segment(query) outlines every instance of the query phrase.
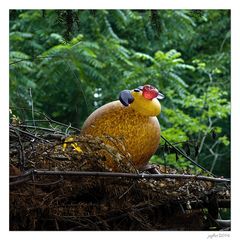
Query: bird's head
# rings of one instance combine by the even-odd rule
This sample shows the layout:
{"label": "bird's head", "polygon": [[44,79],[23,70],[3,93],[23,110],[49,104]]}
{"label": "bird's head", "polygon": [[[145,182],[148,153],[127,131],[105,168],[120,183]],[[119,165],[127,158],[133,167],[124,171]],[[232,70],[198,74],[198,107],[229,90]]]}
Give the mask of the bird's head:
{"label": "bird's head", "polygon": [[124,90],[120,92],[119,99],[122,104],[127,107],[131,107],[132,108],[139,113],[145,116],[155,116],[159,115],[161,111],[161,107],[159,100],[164,98],[164,95],[161,93],[154,87],[150,85],[145,85],[137,88],[133,90]]}

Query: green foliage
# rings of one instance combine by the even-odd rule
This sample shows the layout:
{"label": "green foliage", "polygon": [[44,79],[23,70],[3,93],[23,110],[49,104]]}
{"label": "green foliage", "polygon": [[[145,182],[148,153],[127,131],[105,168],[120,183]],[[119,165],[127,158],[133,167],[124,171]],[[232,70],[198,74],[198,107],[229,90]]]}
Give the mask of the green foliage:
{"label": "green foliage", "polygon": [[[169,154],[165,154],[165,157],[157,157],[159,156],[154,155],[150,160],[150,162],[155,163],[162,165],[165,165],[166,162],[168,167],[169,166],[175,168],[176,168],[180,171],[186,171],[195,173],[195,167],[193,164],[189,164],[183,157],[178,157],[177,161],[177,165],[176,162],[176,155],[175,153],[171,153]],[[198,173],[202,172],[202,170],[200,169],[198,169],[197,172]],[[165,161],[164,159],[165,158]]]}
{"label": "green foliage", "polygon": [[[148,83],[156,86],[167,97],[162,102],[162,111],[160,121],[163,135],[172,142],[180,142],[178,146],[183,147],[185,141],[192,141],[199,150],[197,154],[191,153],[191,157],[216,173],[229,176],[230,148],[230,12],[226,10],[59,10],[10,10],[10,105],[16,116],[20,116],[23,120],[32,118],[32,111],[23,111],[18,108],[34,109],[46,113],[56,120],[79,127],[93,110],[110,101],[117,99],[119,91]],[[171,165],[184,168],[192,168],[191,164],[180,157],[177,162],[174,154],[168,154],[166,160]],[[163,163],[162,157],[155,157],[153,161],[159,161]]]}

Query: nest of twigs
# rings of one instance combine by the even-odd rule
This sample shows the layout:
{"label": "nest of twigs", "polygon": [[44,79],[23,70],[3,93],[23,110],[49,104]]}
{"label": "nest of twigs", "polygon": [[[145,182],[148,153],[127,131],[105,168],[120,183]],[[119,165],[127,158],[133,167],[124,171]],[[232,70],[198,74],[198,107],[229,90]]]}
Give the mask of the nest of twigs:
{"label": "nest of twigs", "polygon": [[[21,125],[10,125],[10,230],[17,230],[198,230],[221,229],[225,228],[217,219],[219,208],[230,208],[230,192],[228,182],[223,179],[217,179],[206,176],[195,176],[162,166],[154,166],[155,174],[148,170],[141,172],[135,169],[131,163],[131,157],[121,149],[104,144],[103,140],[86,136],[82,136],[78,133],[74,133],[73,141],[64,146],[67,136],[64,132],[51,129]],[[104,150],[118,166],[119,172],[115,174],[107,164],[102,153]],[[81,143],[84,149],[80,154],[74,146],[75,143]]]}

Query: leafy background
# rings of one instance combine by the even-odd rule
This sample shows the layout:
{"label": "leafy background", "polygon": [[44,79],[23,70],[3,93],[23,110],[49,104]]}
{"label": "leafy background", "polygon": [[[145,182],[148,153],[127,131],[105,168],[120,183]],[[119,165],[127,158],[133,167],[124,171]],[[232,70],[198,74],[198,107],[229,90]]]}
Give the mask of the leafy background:
{"label": "leafy background", "polygon": [[[118,93],[124,89],[131,89],[144,84],[151,84],[157,87],[166,97],[162,102],[162,112],[159,118],[163,136],[182,149],[196,161],[217,175],[230,176],[230,10],[225,10],[10,10],[10,110],[23,121],[34,117],[31,111],[23,111],[23,109],[33,109],[44,113],[56,120],[76,127],[80,127],[89,114],[101,105],[118,98]],[[151,158],[153,162],[164,163],[182,169],[194,169],[194,165],[167,149],[162,140],[159,153]]]}

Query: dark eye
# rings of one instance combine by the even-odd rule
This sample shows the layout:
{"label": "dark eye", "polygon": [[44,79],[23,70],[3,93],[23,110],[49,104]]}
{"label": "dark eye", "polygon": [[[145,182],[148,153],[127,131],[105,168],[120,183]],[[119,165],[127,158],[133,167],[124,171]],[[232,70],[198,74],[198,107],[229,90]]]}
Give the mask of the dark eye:
{"label": "dark eye", "polygon": [[127,107],[127,106],[133,102],[134,100],[133,96],[132,96],[130,91],[128,90],[124,90],[122,91],[121,91],[119,95],[119,99],[122,104]]}
{"label": "dark eye", "polygon": [[133,90],[136,92],[140,92],[140,89],[137,88]]}

